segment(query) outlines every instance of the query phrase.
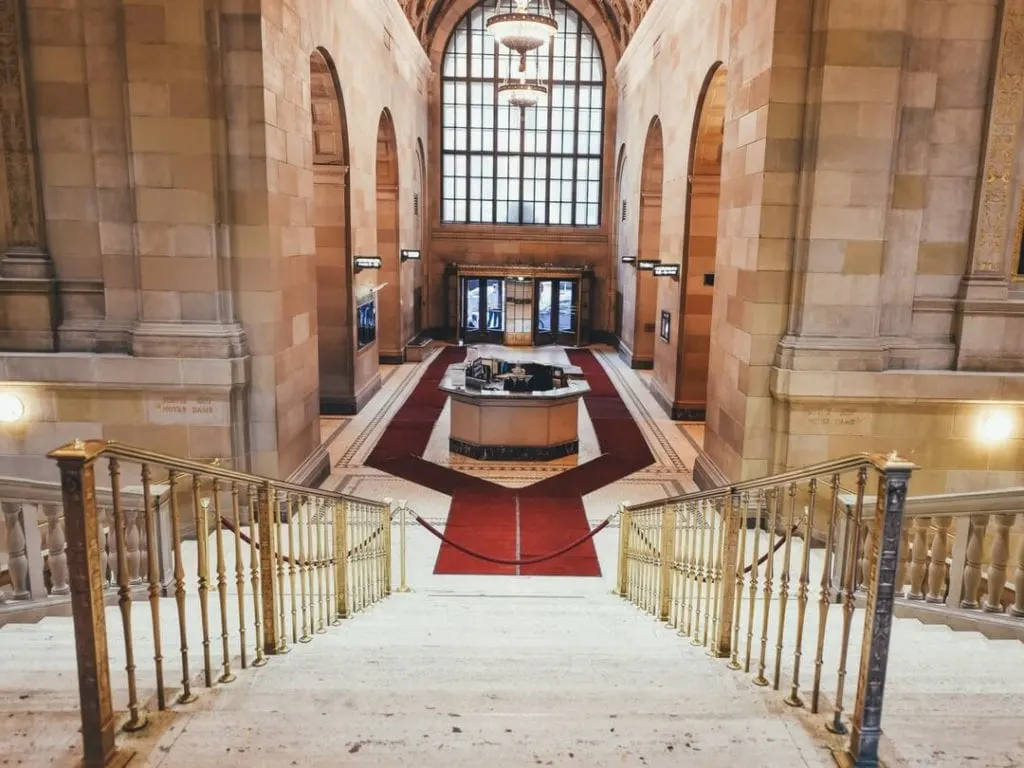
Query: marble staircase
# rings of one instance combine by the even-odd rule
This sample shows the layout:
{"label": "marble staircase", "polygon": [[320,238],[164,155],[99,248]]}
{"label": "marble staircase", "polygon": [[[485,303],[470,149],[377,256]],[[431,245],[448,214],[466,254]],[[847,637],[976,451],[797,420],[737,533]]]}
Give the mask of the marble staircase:
{"label": "marble staircase", "polygon": [[[118,734],[121,745],[138,750],[137,764],[198,767],[256,762],[261,765],[363,765],[486,766],[560,765],[832,766],[829,747],[841,743],[820,728],[822,718],[783,706],[778,692],[759,688],[666,626],[607,592],[604,580],[479,577],[427,585],[410,594],[397,594],[259,669],[238,670],[237,637],[232,644],[236,682],[203,687],[201,634],[188,637],[197,702],[173,706],[137,735]],[[1019,706],[1024,690],[1024,645],[898,618],[894,623],[885,711],[886,754],[891,766],[1021,766],[1024,744]],[[80,755],[73,630],[70,618],[51,617],[34,624],[4,626],[0,634],[0,755],[13,765],[71,765]],[[155,693],[149,614],[139,602],[133,613],[141,698],[145,701]],[[173,600],[160,600],[169,701],[181,677]],[[110,608],[107,622],[115,706],[126,702],[123,641],[118,609]],[[211,647],[216,673],[220,647],[218,637]],[[829,623],[829,646],[840,627],[839,621]],[[198,612],[197,600],[189,598],[188,612]]]}

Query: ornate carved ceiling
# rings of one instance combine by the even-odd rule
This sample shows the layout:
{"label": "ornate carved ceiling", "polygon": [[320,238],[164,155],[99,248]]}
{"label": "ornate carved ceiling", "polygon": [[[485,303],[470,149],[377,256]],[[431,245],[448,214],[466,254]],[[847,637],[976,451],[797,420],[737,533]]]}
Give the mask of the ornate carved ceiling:
{"label": "ornate carved ceiling", "polygon": [[[624,50],[647,10],[655,0],[579,0],[579,5],[588,4],[595,6],[606,21],[609,31],[616,42],[620,54]],[[441,18],[452,4],[454,0],[398,0],[411,24],[425,47],[429,48]]]}

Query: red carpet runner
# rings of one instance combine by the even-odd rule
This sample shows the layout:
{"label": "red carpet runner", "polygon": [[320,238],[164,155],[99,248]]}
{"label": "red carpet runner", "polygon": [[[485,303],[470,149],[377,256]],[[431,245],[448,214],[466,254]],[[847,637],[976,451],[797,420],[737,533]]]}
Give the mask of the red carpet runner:
{"label": "red carpet runner", "polygon": [[[448,346],[434,359],[369,456],[365,464],[453,497],[444,533],[449,539],[475,552],[500,559],[526,559],[552,553],[590,532],[582,497],[652,464],[654,459],[643,436],[600,362],[588,351],[568,350],[569,362],[582,368],[591,391],[583,397],[602,451],[601,457],[524,488],[510,489],[421,459],[447,398],[437,387],[448,366],[463,359],[466,350]],[[487,562],[461,552],[442,542],[434,573],[554,576],[601,576],[600,567],[592,540],[571,551],[545,562],[517,567]]]}

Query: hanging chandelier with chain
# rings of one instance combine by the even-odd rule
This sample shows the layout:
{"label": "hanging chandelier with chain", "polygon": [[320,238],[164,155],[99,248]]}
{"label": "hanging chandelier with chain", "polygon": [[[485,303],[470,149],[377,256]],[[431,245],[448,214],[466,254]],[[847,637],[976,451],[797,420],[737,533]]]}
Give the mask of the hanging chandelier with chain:
{"label": "hanging chandelier with chain", "polygon": [[494,13],[486,20],[486,28],[500,44],[517,53],[524,59],[527,53],[539,49],[557,34],[558,28],[551,5],[550,0],[496,0]]}

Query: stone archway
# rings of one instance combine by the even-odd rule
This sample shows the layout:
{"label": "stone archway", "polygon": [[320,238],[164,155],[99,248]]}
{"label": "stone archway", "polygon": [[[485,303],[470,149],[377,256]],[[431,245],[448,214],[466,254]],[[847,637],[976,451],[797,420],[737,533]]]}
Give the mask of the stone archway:
{"label": "stone archway", "polygon": [[686,209],[686,224],[678,316],[680,321],[672,414],[674,419],[703,422],[706,414],[715,265],[716,258],[726,98],[726,68],[718,62],[709,70],[697,104],[691,141]]}
{"label": "stone archway", "polygon": [[610,305],[613,309],[613,331],[616,339],[621,339],[623,324],[623,298],[622,287],[619,280],[623,253],[623,225],[627,217],[627,206],[623,184],[626,158],[626,145],[621,144],[616,165],[615,184],[615,205],[613,209],[613,261],[609,272],[611,276],[609,288],[609,295]]}
{"label": "stone archway", "polygon": [[355,413],[357,386],[354,361],[355,339],[351,245],[351,202],[348,182],[349,158],[347,126],[343,99],[333,62],[325,50],[317,49],[309,56],[313,145],[314,226],[316,283],[316,328],[318,343],[320,407],[322,414]]}
{"label": "stone archway", "polygon": [[399,170],[396,132],[390,110],[384,109],[379,120],[376,148],[376,214],[377,254],[383,261],[378,274],[380,283],[384,286],[377,292],[378,310],[378,346],[380,363],[398,364],[404,361],[405,325],[401,306],[402,266],[400,262]]}
{"label": "stone archway", "polygon": [[652,271],[640,269],[640,262],[647,260],[659,260],[661,251],[662,197],[664,170],[664,146],[662,126],[659,118],[655,116],[650,125],[645,143],[641,172],[638,245],[638,261],[636,265],[636,290],[634,304],[635,310],[633,326],[633,349],[632,364],[634,368],[653,368],[654,364],[656,335],[657,331],[658,287]]}
{"label": "stone archway", "polygon": [[425,178],[426,174],[425,155],[422,140],[417,139],[416,162],[414,169],[413,198],[413,212],[415,228],[415,238],[413,247],[421,251],[421,261],[414,263],[414,284],[412,318],[413,322],[411,333],[414,336],[422,332],[430,324],[429,315],[430,298],[429,294],[430,274],[425,247],[427,242],[426,217],[423,212],[424,198],[426,191]]}

